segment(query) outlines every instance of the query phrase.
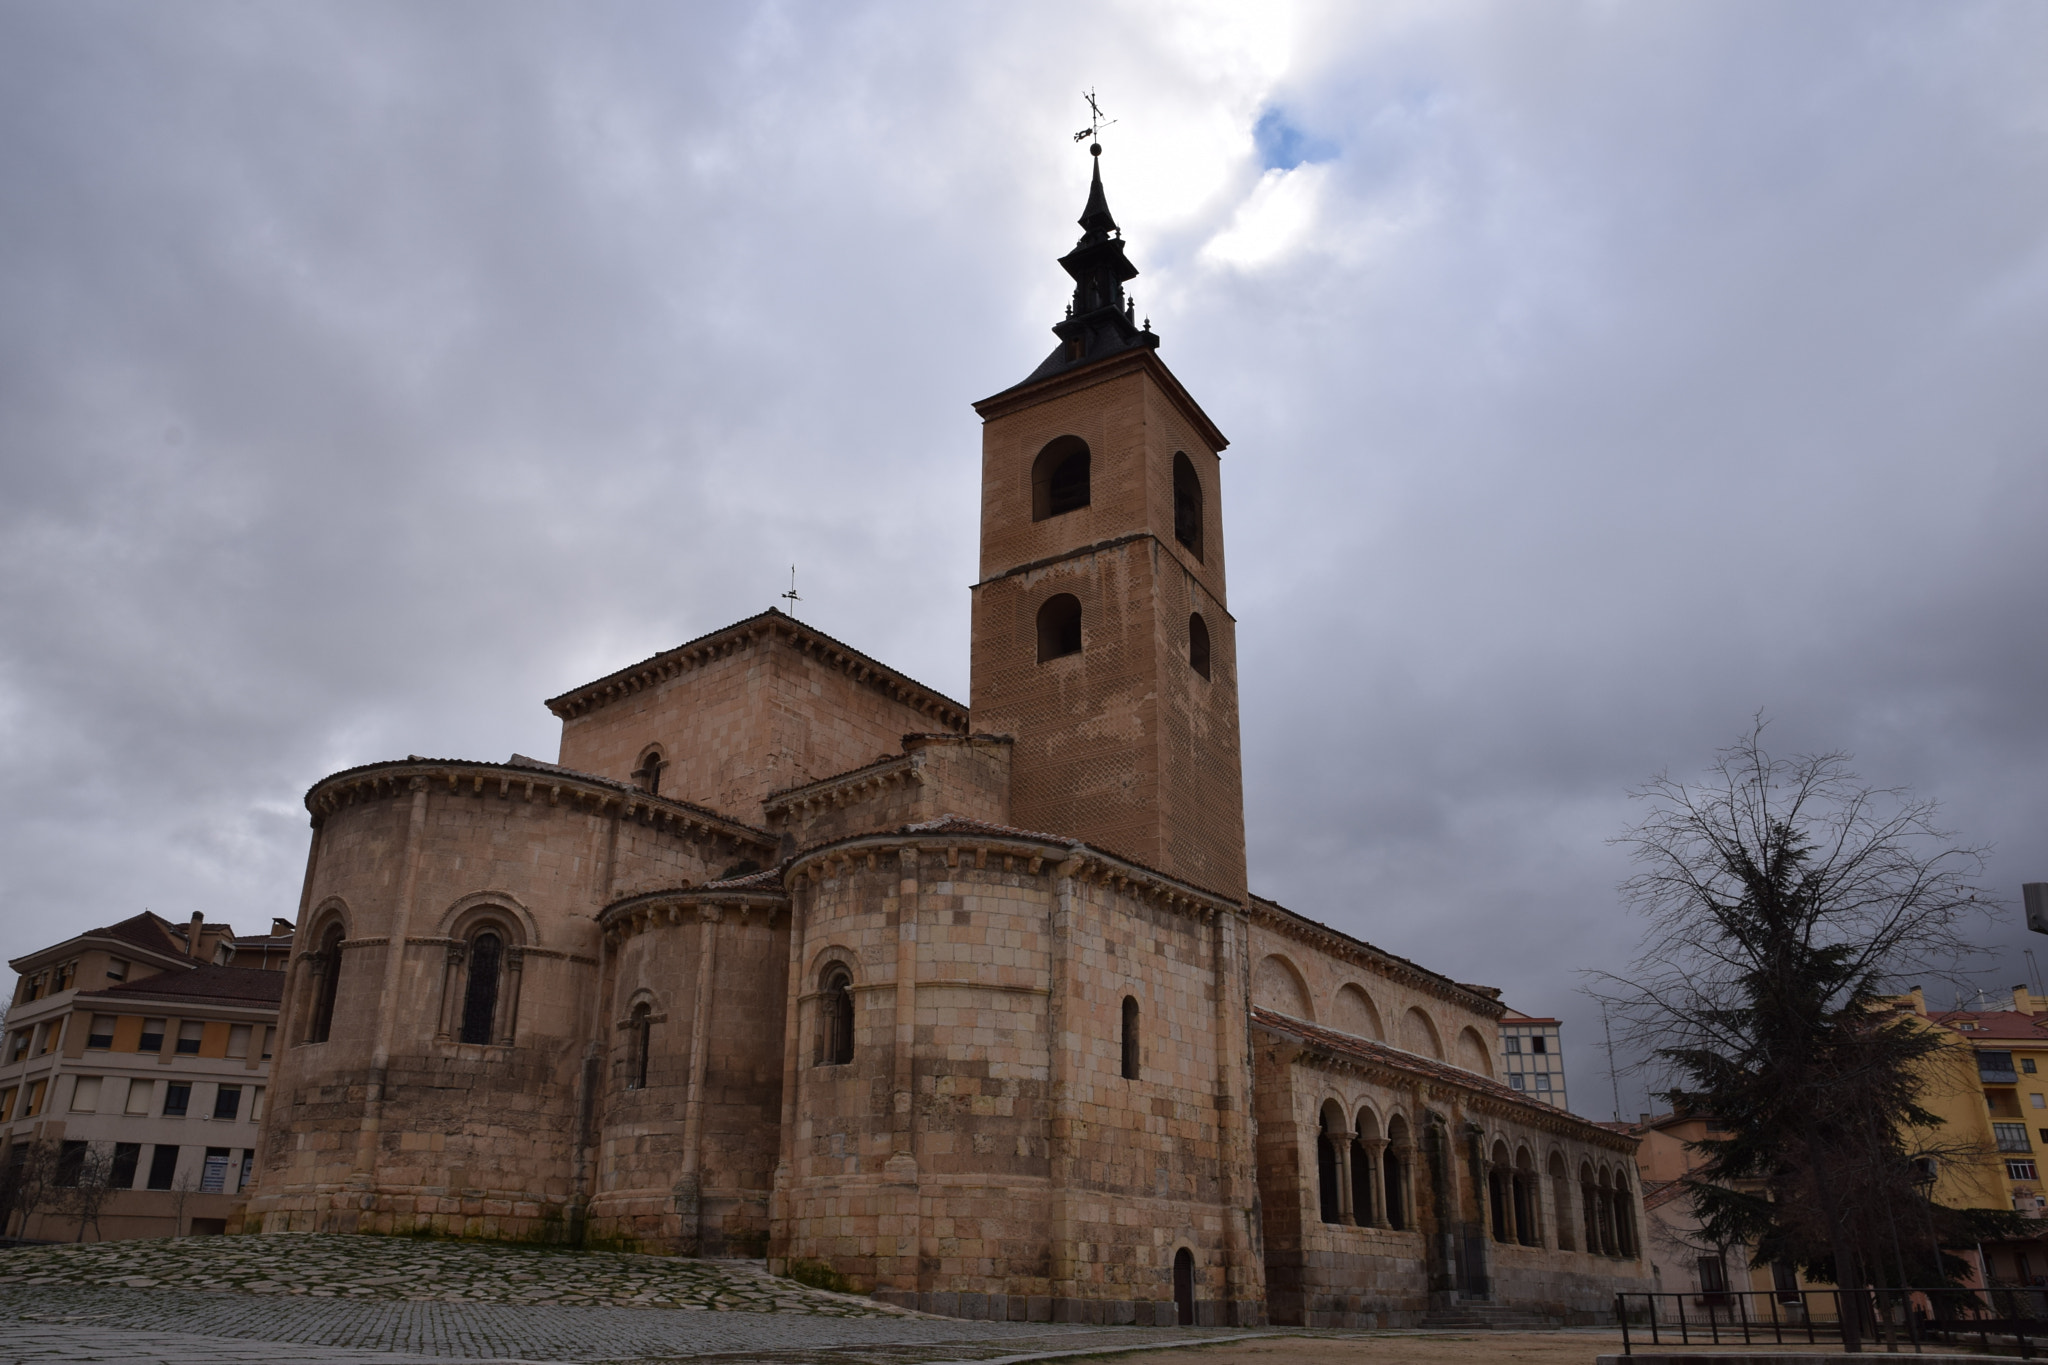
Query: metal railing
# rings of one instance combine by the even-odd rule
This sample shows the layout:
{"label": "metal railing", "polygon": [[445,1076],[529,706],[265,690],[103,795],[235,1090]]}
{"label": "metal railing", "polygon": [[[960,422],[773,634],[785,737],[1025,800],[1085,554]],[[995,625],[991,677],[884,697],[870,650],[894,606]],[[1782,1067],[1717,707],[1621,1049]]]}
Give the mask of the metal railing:
{"label": "metal railing", "polygon": [[1989,1289],[1733,1290],[1684,1293],[1619,1292],[1614,1306],[1623,1334],[1625,1356],[1647,1335],[1650,1345],[1815,1342],[1859,1343],[1864,1350],[1921,1353],[1931,1344],[1939,1348],[1974,1342],[1979,1352],[2015,1351],[2020,1358],[2033,1359],[2036,1343],[2048,1335],[2048,1289],[1994,1287]]}

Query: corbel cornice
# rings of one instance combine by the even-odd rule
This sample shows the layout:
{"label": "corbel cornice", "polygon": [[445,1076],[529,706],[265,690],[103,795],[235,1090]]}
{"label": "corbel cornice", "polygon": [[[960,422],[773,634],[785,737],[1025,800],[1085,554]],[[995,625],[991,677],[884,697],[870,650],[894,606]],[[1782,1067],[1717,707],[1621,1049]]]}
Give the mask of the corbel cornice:
{"label": "corbel cornice", "polygon": [[1393,981],[1496,1020],[1504,1015],[1507,1007],[1498,1000],[1473,991],[1452,980],[1255,895],[1250,902],[1250,922]]}

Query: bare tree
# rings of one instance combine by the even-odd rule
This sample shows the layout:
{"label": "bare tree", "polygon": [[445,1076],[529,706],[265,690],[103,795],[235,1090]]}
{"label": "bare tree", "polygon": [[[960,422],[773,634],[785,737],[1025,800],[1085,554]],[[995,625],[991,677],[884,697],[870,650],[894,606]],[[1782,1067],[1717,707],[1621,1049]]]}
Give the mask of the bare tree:
{"label": "bare tree", "polygon": [[[56,1177],[59,1158],[59,1145],[47,1139],[38,1137],[14,1143],[5,1170],[0,1172],[0,1193],[11,1221],[12,1214],[18,1212],[21,1220],[17,1235],[26,1237],[31,1220],[47,1204]],[[0,1221],[0,1231],[4,1231],[6,1221]]]}
{"label": "bare tree", "polygon": [[191,1195],[198,1190],[199,1181],[193,1172],[188,1171],[176,1177],[170,1189],[174,1226],[173,1232],[174,1238],[182,1238],[185,1234],[184,1211]]}
{"label": "bare tree", "polygon": [[65,1162],[51,1201],[58,1212],[77,1221],[76,1240],[82,1242],[84,1230],[88,1223],[93,1227],[97,1240],[102,1240],[99,1219],[106,1203],[114,1191],[111,1153],[102,1145],[88,1144],[79,1155],[75,1168]]}
{"label": "bare tree", "polygon": [[1976,952],[1968,934],[1993,903],[1976,882],[1984,856],[1939,826],[1935,803],[1859,781],[1840,752],[1778,759],[1763,749],[1761,719],[1693,785],[1660,776],[1632,794],[1649,812],[1617,841],[1632,852],[1638,870],[1623,886],[1624,896],[1648,921],[1644,943],[1626,978],[1602,975],[1595,990],[1665,1087],[1658,1095],[1678,1110],[1712,1115],[1728,1135],[1699,1144],[1705,1160],[1688,1187],[1706,1239],[1751,1247],[1756,1262],[1799,1261],[1815,1276],[1848,1288],[1909,1276],[1898,1220],[1923,1217],[1905,1135],[1936,1129],[1942,1121],[1920,1103],[1925,1059],[1943,1044],[1939,1034],[1886,999],[1919,976],[1953,977]]}

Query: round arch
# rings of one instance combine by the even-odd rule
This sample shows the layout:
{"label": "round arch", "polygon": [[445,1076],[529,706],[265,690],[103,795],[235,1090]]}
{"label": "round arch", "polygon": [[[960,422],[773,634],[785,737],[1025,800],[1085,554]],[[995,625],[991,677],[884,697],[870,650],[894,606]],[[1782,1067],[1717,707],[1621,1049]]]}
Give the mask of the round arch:
{"label": "round arch", "polygon": [[1414,1054],[1445,1060],[1441,1036],[1433,1019],[1421,1007],[1411,1006],[1403,1015],[1400,1046]]}
{"label": "round arch", "polygon": [[1356,982],[1348,982],[1336,992],[1331,1013],[1330,1026],[1344,1032],[1378,1041],[1385,1041],[1384,1028],[1379,1010],[1363,986]]}
{"label": "round arch", "polygon": [[1253,1001],[1256,1006],[1310,1022],[1316,1022],[1312,997],[1304,976],[1298,967],[1283,954],[1271,953],[1261,960],[1253,976]]}

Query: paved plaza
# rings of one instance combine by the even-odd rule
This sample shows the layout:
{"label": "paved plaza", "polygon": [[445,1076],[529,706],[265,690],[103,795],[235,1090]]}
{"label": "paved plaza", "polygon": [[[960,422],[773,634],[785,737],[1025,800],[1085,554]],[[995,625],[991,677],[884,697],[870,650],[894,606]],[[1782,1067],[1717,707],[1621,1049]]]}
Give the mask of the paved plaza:
{"label": "paved plaza", "polygon": [[961,1321],[914,1313],[768,1276],[759,1262],[703,1260],[400,1238],[294,1235],[52,1245],[0,1250],[0,1360],[239,1365],[243,1362],[415,1362],[456,1358],[565,1362],[647,1362],[715,1356],[732,1365],[913,1365],[940,1361],[989,1362],[1247,1336],[1219,1329],[1142,1329]]}

